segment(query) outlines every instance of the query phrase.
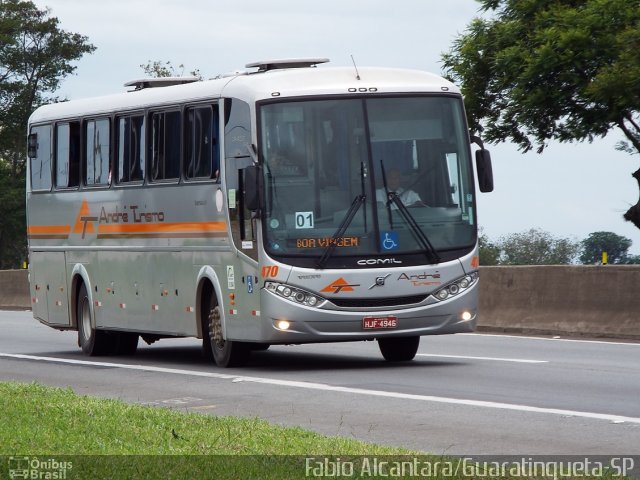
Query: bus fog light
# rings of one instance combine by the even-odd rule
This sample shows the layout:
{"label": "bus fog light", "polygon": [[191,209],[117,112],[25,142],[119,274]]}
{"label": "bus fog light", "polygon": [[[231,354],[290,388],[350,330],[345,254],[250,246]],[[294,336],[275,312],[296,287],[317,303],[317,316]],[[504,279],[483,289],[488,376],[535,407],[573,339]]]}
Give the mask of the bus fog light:
{"label": "bus fog light", "polygon": [[463,321],[467,321],[471,320],[472,316],[473,316],[471,312],[467,311],[463,311],[465,312],[462,312],[461,316],[460,316]]}
{"label": "bus fog light", "polygon": [[290,327],[290,322],[286,320],[280,320],[276,322],[276,328],[280,330],[288,330]]}

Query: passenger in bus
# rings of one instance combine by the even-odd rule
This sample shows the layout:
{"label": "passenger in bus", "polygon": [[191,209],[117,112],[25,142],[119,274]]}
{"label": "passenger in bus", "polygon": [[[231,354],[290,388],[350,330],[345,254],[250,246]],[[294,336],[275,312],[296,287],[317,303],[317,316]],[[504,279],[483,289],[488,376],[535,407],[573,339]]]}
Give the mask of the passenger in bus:
{"label": "passenger in bus", "polygon": [[[387,191],[391,192],[395,192],[396,194],[405,206],[418,205],[424,205],[419,195],[412,190],[408,189],[405,190],[401,185],[402,181],[402,177],[401,172],[397,169],[391,169],[386,174]],[[383,187],[376,190],[376,201],[384,203],[388,202],[387,193],[383,185]],[[392,204],[392,208],[397,208],[396,206]]]}

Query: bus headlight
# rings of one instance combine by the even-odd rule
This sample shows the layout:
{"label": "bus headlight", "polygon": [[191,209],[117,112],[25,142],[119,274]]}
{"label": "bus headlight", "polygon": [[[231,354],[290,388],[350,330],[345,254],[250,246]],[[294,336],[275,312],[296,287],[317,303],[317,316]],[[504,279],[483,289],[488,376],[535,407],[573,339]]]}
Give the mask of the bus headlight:
{"label": "bus headlight", "polygon": [[294,303],[315,307],[322,303],[324,299],[302,289],[271,281],[266,281],[264,287],[266,290],[284,298]]}
{"label": "bus headlight", "polygon": [[433,294],[436,299],[443,301],[458,295],[473,286],[478,280],[478,272],[472,272],[441,288]]}

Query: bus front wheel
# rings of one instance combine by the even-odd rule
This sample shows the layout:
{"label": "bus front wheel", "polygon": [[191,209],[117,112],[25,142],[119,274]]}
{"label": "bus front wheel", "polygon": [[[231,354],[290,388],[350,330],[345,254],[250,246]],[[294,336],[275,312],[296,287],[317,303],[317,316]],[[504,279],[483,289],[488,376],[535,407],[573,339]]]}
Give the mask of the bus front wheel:
{"label": "bus front wheel", "polygon": [[209,314],[207,325],[207,337],[213,359],[217,365],[224,368],[231,367],[238,367],[244,365],[248,360],[251,351],[248,345],[245,343],[223,339],[220,308],[217,304],[213,304]]}
{"label": "bus front wheel", "polygon": [[401,337],[379,338],[377,339],[380,350],[386,361],[394,362],[411,361],[415,356],[419,347],[420,337],[418,336],[411,337]]}
{"label": "bus front wheel", "polygon": [[78,343],[84,353],[90,356],[106,355],[111,351],[113,341],[107,332],[95,329],[92,325],[92,313],[90,301],[88,297],[87,290],[84,284],[82,284],[79,291],[77,299],[77,305]]}

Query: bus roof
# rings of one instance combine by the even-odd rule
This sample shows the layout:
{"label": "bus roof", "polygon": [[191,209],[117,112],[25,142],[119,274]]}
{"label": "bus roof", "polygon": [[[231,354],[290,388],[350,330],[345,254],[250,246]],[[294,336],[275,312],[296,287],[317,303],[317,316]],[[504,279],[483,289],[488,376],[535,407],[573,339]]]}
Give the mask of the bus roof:
{"label": "bus roof", "polygon": [[358,67],[357,74],[354,67],[308,67],[275,69],[257,73],[243,73],[221,78],[159,88],[148,88],[112,95],[51,104],[40,107],[30,116],[30,124],[84,116],[100,116],[117,112],[142,110],[149,107],[178,105],[184,103],[194,103],[222,97],[235,97],[250,103],[267,99],[322,95],[336,95],[410,93],[459,93],[459,89],[448,81],[436,75],[416,70],[368,67]]}

